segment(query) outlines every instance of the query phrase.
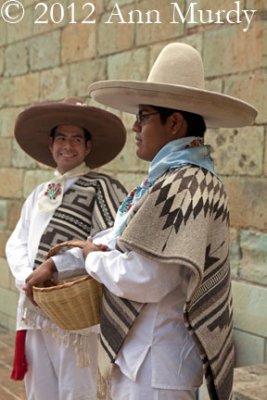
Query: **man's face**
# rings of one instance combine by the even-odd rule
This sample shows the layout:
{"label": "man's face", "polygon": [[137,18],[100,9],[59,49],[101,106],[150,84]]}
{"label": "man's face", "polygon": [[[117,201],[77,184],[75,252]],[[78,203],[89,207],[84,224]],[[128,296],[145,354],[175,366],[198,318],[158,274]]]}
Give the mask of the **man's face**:
{"label": "man's face", "polygon": [[181,114],[177,112],[168,117],[166,122],[162,123],[159,112],[151,106],[139,105],[139,111],[140,121],[136,120],[133,126],[133,129],[137,136],[135,136],[137,149],[136,154],[139,158],[148,161],[152,161],[161,148],[165,146],[169,142],[185,135],[183,127],[184,120]]}
{"label": "man's face", "polygon": [[86,142],[85,140],[84,131],[81,127],[69,125],[60,125],[56,128],[54,138],[49,138],[49,148],[56,163],[58,171],[62,174],[76,167],[82,163],[87,155],[91,152],[92,144],[90,140]]}

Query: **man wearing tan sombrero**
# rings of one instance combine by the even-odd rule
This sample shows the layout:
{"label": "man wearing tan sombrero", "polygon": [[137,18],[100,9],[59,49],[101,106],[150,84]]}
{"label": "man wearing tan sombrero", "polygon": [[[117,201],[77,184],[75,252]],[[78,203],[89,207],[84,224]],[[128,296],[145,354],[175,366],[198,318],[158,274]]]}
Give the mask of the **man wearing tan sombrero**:
{"label": "man wearing tan sombrero", "polygon": [[[25,301],[25,293],[21,290],[32,270],[43,262],[50,247],[65,240],[82,239],[112,226],[117,209],[125,194],[125,190],[117,180],[106,175],[91,171],[91,169],[104,165],[115,157],[124,146],[126,135],[125,128],[119,119],[111,113],[82,103],[81,99],[69,98],[62,102],[35,105],[20,113],[15,123],[15,138],[23,150],[36,160],[56,169],[54,178],[48,183],[39,185],[30,195],[23,206],[20,219],[6,246],[6,252],[8,261],[20,292],[18,309],[16,350],[12,378],[16,380],[25,378],[27,400],[96,400],[96,364],[97,330],[77,332],[68,332],[60,329],[45,317],[38,307],[33,307],[30,302]],[[89,354],[82,360],[77,360],[75,351],[85,340],[89,348]]]}
{"label": "man wearing tan sombrero", "polygon": [[[89,241],[84,250],[86,271],[105,286],[101,324],[101,344],[110,361],[111,371],[110,396],[114,400],[194,400],[204,374],[211,400],[231,400],[234,358],[232,336],[232,316],[231,283],[229,260],[229,221],[228,200],[222,183],[214,170],[209,147],[202,142],[206,127],[239,127],[252,124],[258,112],[250,105],[236,98],[205,90],[203,65],[200,54],[193,47],[179,43],[173,43],[166,46],[159,55],[146,82],[130,81],[108,81],[98,82],[90,86],[89,90],[92,97],[101,103],[136,115],[134,130],[138,157],[150,163],[147,178],[129,194],[120,206],[112,229]],[[62,269],[59,259],[55,257],[42,266],[49,276],[56,270]],[[82,255],[70,249],[67,263],[83,265]],[[99,242],[109,247],[110,251],[99,251]],[[27,290],[29,296],[35,280],[29,280]]]}

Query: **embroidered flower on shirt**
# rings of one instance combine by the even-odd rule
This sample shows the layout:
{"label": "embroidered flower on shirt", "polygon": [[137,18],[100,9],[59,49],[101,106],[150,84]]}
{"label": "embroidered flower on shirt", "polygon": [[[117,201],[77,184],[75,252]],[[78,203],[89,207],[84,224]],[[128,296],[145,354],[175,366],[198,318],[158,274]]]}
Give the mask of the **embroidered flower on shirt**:
{"label": "embroidered flower on shirt", "polygon": [[128,212],[135,203],[135,202],[141,198],[144,192],[145,192],[151,187],[153,183],[146,178],[141,184],[141,185],[136,186],[128,195],[122,203],[119,208],[119,213],[122,214]]}
{"label": "embroidered flower on shirt", "polygon": [[185,147],[186,149],[190,148],[199,147],[204,145],[204,138],[200,137],[196,137],[194,140]]}
{"label": "embroidered flower on shirt", "polygon": [[51,200],[55,200],[62,192],[62,188],[61,183],[49,183],[47,189],[44,194],[46,196]]}

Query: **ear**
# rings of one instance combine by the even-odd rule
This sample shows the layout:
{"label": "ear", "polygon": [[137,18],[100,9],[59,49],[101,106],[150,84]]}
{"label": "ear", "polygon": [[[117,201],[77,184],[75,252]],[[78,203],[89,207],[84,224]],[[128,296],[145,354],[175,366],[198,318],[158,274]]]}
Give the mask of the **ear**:
{"label": "ear", "polygon": [[187,124],[183,116],[180,112],[177,111],[170,116],[170,123],[171,135],[175,138],[179,138],[185,136],[187,127]]}
{"label": "ear", "polygon": [[92,146],[92,141],[90,140],[89,139],[86,143],[86,148],[85,152],[86,156],[91,152],[93,145]]}
{"label": "ear", "polygon": [[48,141],[48,146],[51,153],[52,153],[53,145],[53,139],[50,135]]}

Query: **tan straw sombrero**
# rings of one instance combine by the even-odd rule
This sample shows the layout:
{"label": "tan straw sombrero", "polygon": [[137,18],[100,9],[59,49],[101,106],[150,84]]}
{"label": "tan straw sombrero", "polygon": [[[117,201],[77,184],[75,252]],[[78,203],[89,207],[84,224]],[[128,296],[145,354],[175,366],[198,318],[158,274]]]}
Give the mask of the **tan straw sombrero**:
{"label": "tan straw sombrero", "polygon": [[119,118],[110,112],[84,104],[79,98],[68,98],[61,102],[51,103],[45,103],[34,105],[26,109],[19,114],[16,120],[14,133],[17,141],[21,148],[28,154],[36,160],[51,167],[56,167],[56,164],[52,156],[48,146],[48,139],[52,129],[59,125],[75,125],[86,129],[91,133],[92,146],[92,150],[85,159],[85,163],[91,168],[99,167],[107,163],[117,156],[124,146],[126,139],[126,131],[124,126]]}
{"label": "tan straw sombrero", "polygon": [[155,62],[148,77],[147,81],[124,81],[120,80],[102,81],[96,82],[89,86],[89,93],[93,99],[105,105],[130,113],[138,113],[138,105],[144,105],[159,106],[194,113],[202,116],[205,120],[207,127],[239,127],[252,124],[257,114],[256,109],[249,104],[236,98],[219,93],[205,90],[204,85],[204,70],[201,56],[197,50],[187,44],[179,43],[171,43],[164,47]]}

